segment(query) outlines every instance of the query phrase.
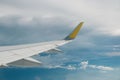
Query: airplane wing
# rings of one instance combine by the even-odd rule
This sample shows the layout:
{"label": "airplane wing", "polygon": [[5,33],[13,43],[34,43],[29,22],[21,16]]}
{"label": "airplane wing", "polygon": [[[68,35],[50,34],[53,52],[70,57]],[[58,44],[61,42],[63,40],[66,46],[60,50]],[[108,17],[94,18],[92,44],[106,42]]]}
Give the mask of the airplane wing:
{"label": "airplane wing", "polygon": [[0,67],[16,66],[21,67],[28,67],[37,66],[41,64],[41,62],[35,59],[31,58],[31,56],[37,55],[43,52],[49,51],[51,50],[56,51],[60,51],[56,48],[70,42],[76,37],[83,24],[83,22],[82,22],[73,30],[74,31],[65,38],[61,40],[46,42],[39,43],[29,44],[23,45],[7,46],[1,46],[0,49]]}

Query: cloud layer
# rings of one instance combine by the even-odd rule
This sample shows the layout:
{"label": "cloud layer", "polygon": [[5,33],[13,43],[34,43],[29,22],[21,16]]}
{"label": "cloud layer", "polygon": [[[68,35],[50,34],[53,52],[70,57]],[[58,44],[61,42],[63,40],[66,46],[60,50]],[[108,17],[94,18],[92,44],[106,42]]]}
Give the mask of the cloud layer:
{"label": "cloud layer", "polygon": [[68,18],[68,20],[72,20],[74,25],[77,22],[82,21],[80,20],[84,21],[86,26],[90,26],[96,30],[100,33],[107,34],[107,35],[120,36],[119,29],[120,23],[119,25],[120,18],[119,13],[120,15],[120,7],[119,5],[120,1],[118,0],[111,1],[107,0],[103,2],[98,0],[97,1],[81,0],[80,1],[76,0],[77,1],[71,0],[72,1],[66,0],[67,1],[61,0],[49,0],[45,1],[39,0],[28,0],[24,1],[24,0],[19,1],[13,0],[10,1],[6,0],[0,0],[1,7],[0,10],[1,11],[0,16],[17,15],[30,17],[34,17],[34,16],[38,17],[38,18],[42,16],[42,17],[47,18],[59,16],[60,17]]}

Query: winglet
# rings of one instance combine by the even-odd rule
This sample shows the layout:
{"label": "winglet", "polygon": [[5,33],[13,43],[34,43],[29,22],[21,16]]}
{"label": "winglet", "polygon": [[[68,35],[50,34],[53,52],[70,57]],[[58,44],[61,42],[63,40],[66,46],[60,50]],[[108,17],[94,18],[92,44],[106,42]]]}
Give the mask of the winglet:
{"label": "winglet", "polygon": [[63,39],[65,40],[71,40],[75,38],[79,32],[84,22],[81,22],[73,31],[73,32],[68,35],[68,36]]}

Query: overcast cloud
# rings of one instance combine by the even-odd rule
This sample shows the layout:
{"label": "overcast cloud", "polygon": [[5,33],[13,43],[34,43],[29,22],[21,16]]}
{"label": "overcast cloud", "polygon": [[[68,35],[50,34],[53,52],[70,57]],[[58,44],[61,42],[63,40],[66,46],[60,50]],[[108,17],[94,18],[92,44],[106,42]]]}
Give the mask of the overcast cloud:
{"label": "overcast cloud", "polygon": [[[62,17],[66,20],[72,20],[72,23],[68,23],[71,24],[73,26],[72,24],[75,24],[81,21],[84,21],[86,26],[90,26],[93,28],[101,33],[102,33],[115,36],[119,36],[120,34],[120,22],[119,24],[120,18],[120,4],[119,6],[120,1],[118,0],[107,0],[103,1],[97,0],[98,1],[80,0],[60,0],[49,0],[45,1],[39,0],[9,0],[0,0],[0,16],[5,16],[16,15],[28,17],[28,19],[31,19],[31,17],[35,17],[36,16],[38,18],[43,17],[45,18]],[[25,19],[26,21],[26,18],[23,18],[23,20]]]}

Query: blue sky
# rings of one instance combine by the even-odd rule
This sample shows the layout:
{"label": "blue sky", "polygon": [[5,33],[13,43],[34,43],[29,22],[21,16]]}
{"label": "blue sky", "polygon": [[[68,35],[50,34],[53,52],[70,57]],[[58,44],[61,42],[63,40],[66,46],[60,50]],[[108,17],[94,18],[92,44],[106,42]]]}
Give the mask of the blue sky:
{"label": "blue sky", "polygon": [[120,22],[119,24],[120,18],[120,4],[119,6],[120,1],[118,0],[103,0],[105,1],[97,0],[56,0],[14,0],[0,0],[0,45],[2,46],[7,45],[11,45],[31,43],[41,42],[46,41],[62,39],[68,35],[76,26],[79,22],[84,21],[84,24],[78,36],[74,41],[69,44],[68,44],[61,47],[59,48],[64,51],[64,53],[53,55],[45,55],[35,56],[33,57],[45,63],[39,68],[4,68],[0,69],[0,80],[27,80],[25,79],[32,80],[102,80],[120,80],[119,73],[120,75]]}

